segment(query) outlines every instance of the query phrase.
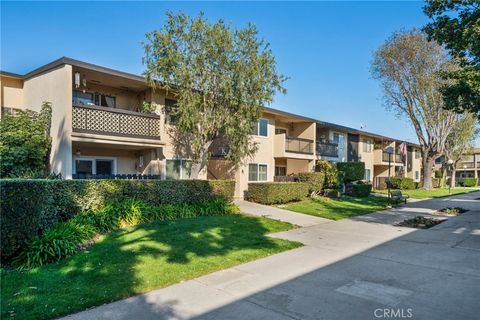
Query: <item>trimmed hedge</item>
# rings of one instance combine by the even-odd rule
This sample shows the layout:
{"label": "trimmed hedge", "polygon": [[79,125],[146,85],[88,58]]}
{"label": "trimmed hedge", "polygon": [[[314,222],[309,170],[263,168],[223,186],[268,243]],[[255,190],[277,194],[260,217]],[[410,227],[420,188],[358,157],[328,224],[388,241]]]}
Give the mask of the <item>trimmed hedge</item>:
{"label": "trimmed hedge", "polygon": [[370,194],[372,190],[372,184],[363,184],[358,183],[360,184],[348,184],[346,187],[345,193],[350,196],[357,197],[368,197]]}
{"label": "trimmed hedge", "polygon": [[391,185],[393,189],[407,190],[411,190],[416,188],[416,184],[414,180],[412,178],[402,177],[391,177],[390,179]]}
{"label": "trimmed hedge", "polygon": [[365,176],[365,163],[363,162],[340,162],[336,164],[337,170],[343,173],[343,179],[345,183],[351,182],[354,181],[363,180]]}
{"label": "trimmed hedge", "polygon": [[1,223],[0,254],[2,261],[15,255],[34,236],[41,235],[44,231],[60,222],[64,221],[85,210],[96,210],[104,207],[106,202],[121,202],[125,200],[136,199],[141,200],[150,205],[194,203],[220,198],[230,201],[233,197],[236,182],[228,180],[43,180],[16,179],[14,180],[0,180],[0,192],[1,204],[0,219]]}
{"label": "trimmed hedge", "polygon": [[298,174],[298,180],[301,182],[307,183],[309,186],[309,191],[310,193],[315,192],[320,192],[323,190],[325,181],[325,174],[322,172],[304,172]]}
{"label": "trimmed hedge", "polygon": [[302,182],[268,182],[264,183],[248,183],[248,191],[246,191],[245,196],[246,200],[264,204],[280,204],[303,199],[309,192],[310,185]]}
{"label": "trimmed hedge", "polygon": [[464,178],[461,184],[462,184],[463,187],[474,187],[478,185],[478,178]]}

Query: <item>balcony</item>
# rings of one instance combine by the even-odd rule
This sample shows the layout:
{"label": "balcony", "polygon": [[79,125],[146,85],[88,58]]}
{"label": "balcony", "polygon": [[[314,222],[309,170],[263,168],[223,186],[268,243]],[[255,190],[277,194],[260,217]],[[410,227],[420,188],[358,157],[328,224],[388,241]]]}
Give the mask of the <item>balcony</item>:
{"label": "balcony", "polygon": [[461,162],[457,164],[457,169],[474,169],[475,167],[475,162]]}
{"label": "balcony", "polygon": [[72,128],[73,132],[95,134],[100,135],[119,136],[133,138],[160,140],[160,116],[153,114],[148,114],[119,109],[95,106],[73,106],[72,123]]}
{"label": "balcony", "polygon": [[[375,149],[374,152],[374,164],[379,165],[388,165],[389,159],[390,154],[385,152],[381,149]],[[391,164],[394,165],[403,165],[402,155],[397,153],[391,155]]]}
{"label": "balcony", "polygon": [[281,134],[276,134],[274,138],[274,157],[282,157],[304,159],[313,159],[314,155],[314,141],[309,139],[300,138],[292,137],[288,137],[283,133]]}
{"label": "balcony", "polygon": [[338,157],[338,144],[330,141],[318,141],[316,144],[316,154],[320,156],[331,157]]}
{"label": "balcony", "polygon": [[[403,155],[399,154],[395,153],[397,154],[392,155],[390,161],[392,162],[399,163],[403,163],[402,156]],[[385,162],[389,162],[389,160],[390,154],[386,152],[382,152],[382,161]]]}

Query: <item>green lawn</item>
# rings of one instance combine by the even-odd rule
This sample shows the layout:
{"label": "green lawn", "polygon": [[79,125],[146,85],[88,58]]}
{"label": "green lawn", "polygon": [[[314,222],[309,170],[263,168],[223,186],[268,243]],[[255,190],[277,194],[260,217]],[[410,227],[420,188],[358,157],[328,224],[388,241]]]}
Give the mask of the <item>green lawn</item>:
{"label": "green lawn", "polygon": [[203,217],[147,224],[111,233],[100,238],[98,242],[89,249],[61,262],[24,272],[13,270],[1,270],[1,317],[7,319],[32,319],[56,317],[159,288],[242,263],[301,246],[301,244],[284,240],[269,238],[265,234],[291,229],[292,225],[263,218],[257,218],[240,215]]}
{"label": "green lawn", "polygon": [[316,216],[333,220],[338,220],[355,216],[369,213],[385,209],[387,204],[387,197],[375,197],[373,196],[362,198],[343,196],[338,199],[332,199],[325,197],[310,198],[297,202],[292,202],[285,205],[279,205],[279,207],[289,210]]}
{"label": "green lawn", "polygon": [[[434,198],[438,198],[456,194],[468,193],[471,192],[476,191],[479,189],[465,188],[458,187],[456,188],[452,188],[449,195],[449,188],[437,188],[430,190],[417,189],[413,190],[402,190],[402,195],[407,195],[412,198],[419,199]],[[374,190],[375,193],[387,194],[389,192],[386,190]]]}

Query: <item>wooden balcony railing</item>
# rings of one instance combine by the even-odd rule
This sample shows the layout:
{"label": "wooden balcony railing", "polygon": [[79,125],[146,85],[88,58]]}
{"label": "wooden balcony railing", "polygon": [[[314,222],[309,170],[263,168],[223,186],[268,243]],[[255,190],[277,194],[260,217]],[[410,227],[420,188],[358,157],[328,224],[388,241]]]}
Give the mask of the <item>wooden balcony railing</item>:
{"label": "wooden balcony railing", "polygon": [[316,145],[316,154],[321,156],[332,157],[338,157],[338,144],[333,142],[327,141],[318,141]]}
{"label": "wooden balcony railing", "polygon": [[459,162],[457,165],[457,169],[471,169],[475,168],[475,162]]}
{"label": "wooden balcony railing", "polygon": [[148,139],[160,140],[160,117],[157,115],[140,113],[127,110],[109,108],[94,106],[73,106],[72,125],[73,132],[120,136]]}
{"label": "wooden balcony railing", "polygon": [[304,154],[313,154],[313,147],[314,141],[312,140],[300,138],[286,137],[285,140],[285,151],[288,152]]}
{"label": "wooden balcony railing", "polygon": [[[402,155],[395,153],[397,154],[392,154],[390,161],[393,163],[393,162],[398,163],[403,163]],[[389,160],[389,153],[385,152],[382,152],[382,161],[384,162],[388,162]]]}

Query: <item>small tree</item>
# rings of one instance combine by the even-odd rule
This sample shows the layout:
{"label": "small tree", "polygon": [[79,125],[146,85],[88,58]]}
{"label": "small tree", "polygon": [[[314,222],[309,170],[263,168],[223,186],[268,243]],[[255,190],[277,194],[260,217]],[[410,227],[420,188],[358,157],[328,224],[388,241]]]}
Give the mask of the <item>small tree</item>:
{"label": "small tree", "polygon": [[405,32],[395,33],[376,51],[372,64],[372,70],[373,76],[381,81],[387,107],[396,111],[399,116],[403,116],[410,121],[415,130],[421,147],[423,166],[423,188],[432,189],[432,169],[435,159],[444,153],[446,140],[452,127],[456,124],[458,114],[444,109],[444,103],[441,90],[446,81],[439,76],[439,71],[456,69],[456,65],[449,60],[443,48],[436,43],[427,40],[426,35],[416,30]]}
{"label": "small tree", "polygon": [[0,177],[43,177],[49,174],[49,165],[51,145],[50,129],[51,123],[51,103],[44,102],[39,113],[31,110],[20,111],[15,115],[4,115],[0,122],[0,152],[1,156],[0,165]]}
{"label": "small tree", "polygon": [[475,140],[479,133],[479,129],[476,127],[477,123],[477,120],[475,115],[471,113],[465,113],[452,129],[446,141],[445,152],[444,151],[445,161],[443,171],[443,179],[445,179],[447,169],[445,165],[450,160],[452,163],[452,168],[450,186],[455,187],[456,168],[458,163],[467,152],[472,149]]}
{"label": "small tree", "polygon": [[260,117],[264,106],[271,102],[276,91],[286,91],[282,86],[285,78],[277,73],[275,58],[267,43],[258,39],[257,29],[251,25],[244,29],[234,30],[221,20],[213,24],[204,19],[203,14],[193,19],[183,14],[167,13],[167,20],[163,28],[146,34],[144,62],[146,69],[144,73],[150,84],[155,88],[162,88],[173,94],[178,101],[174,109],[169,111],[175,115],[176,123],[168,132],[174,141],[177,155],[192,159],[191,178],[197,178],[200,171],[205,167],[214,146],[227,145],[226,159],[237,165],[244,159],[256,153],[257,147],[251,138],[252,126]]}

